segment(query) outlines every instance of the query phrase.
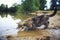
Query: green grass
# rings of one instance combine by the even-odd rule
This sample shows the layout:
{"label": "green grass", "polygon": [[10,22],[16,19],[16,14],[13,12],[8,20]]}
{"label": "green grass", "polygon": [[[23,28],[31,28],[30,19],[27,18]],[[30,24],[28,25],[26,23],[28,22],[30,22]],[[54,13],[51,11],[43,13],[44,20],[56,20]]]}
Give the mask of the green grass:
{"label": "green grass", "polygon": [[16,13],[18,14],[14,17],[21,19],[22,20],[24,20],[30,17],[33,17],[35,15],[28,14],[24,15],[23,13]]}
{"label": "green grass", "polygon": [[21,13],[17,13],[17,15],[15,17],[23,20],[27,18],[26,17],[25,15]]}

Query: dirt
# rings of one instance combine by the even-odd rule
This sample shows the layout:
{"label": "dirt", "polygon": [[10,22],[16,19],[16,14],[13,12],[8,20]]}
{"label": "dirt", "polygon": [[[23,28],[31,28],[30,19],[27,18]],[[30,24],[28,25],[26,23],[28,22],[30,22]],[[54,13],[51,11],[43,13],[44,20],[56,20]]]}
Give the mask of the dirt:
{"label": "dirt", "polygon": [[55,16],[50,18],[49,20],[50,22],[49,27],[56,27],[60,28],[60,16],[56,15]]}

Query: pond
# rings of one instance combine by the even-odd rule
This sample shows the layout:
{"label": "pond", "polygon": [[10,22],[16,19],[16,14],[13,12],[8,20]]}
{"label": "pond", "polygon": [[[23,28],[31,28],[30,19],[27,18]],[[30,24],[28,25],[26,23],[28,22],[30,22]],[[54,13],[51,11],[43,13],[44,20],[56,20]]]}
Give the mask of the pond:
{"label": "pond", "polygon": [[17,29],[18,25],[17,23],[21,21],[21,19],[14,19],[14,16],[8,15],[6,16],[8,17],[1,17],[0,15],[0,36],[9,35],[16,35],[18,31]]}

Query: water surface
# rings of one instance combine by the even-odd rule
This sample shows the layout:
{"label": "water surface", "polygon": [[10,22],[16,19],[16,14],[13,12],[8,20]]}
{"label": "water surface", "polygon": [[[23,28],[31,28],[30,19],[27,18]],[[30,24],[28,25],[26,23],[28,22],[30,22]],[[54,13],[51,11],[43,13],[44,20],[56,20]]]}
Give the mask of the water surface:
{"label": "water surface", "polygon": [[14,19],[13,16],[9,15],[7,17],[3,17],[3,19],[0,15],[0,36],[7,35],[14,35],[15,34],[16,35],[18,31],[16,28],[18,27],[18,24],[16,24],[22,20],[18,19]]}

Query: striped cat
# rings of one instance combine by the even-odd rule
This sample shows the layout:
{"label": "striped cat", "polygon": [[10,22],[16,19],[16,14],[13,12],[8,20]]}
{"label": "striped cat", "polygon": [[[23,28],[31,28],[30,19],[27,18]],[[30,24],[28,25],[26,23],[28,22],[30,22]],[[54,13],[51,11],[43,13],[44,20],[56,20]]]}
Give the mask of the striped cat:
{"label": "striped cat", "polygon": [[[49,21],[49,18],[54,16],[54,14],[55,16],[57,12],[57,8],[55,6],[54,8],[54,12],[52,14],[48,15],[42,14],[44,15],[34,17],[26,21],[22,26],[23,26],[22,29],[25,27],[26,27],[26,30],[30,30],[34,29],[43,25],[45,25],[44,29],[48,28],[49,23],[48,19]],[[21,25],[20,26],[21,28]]]}

